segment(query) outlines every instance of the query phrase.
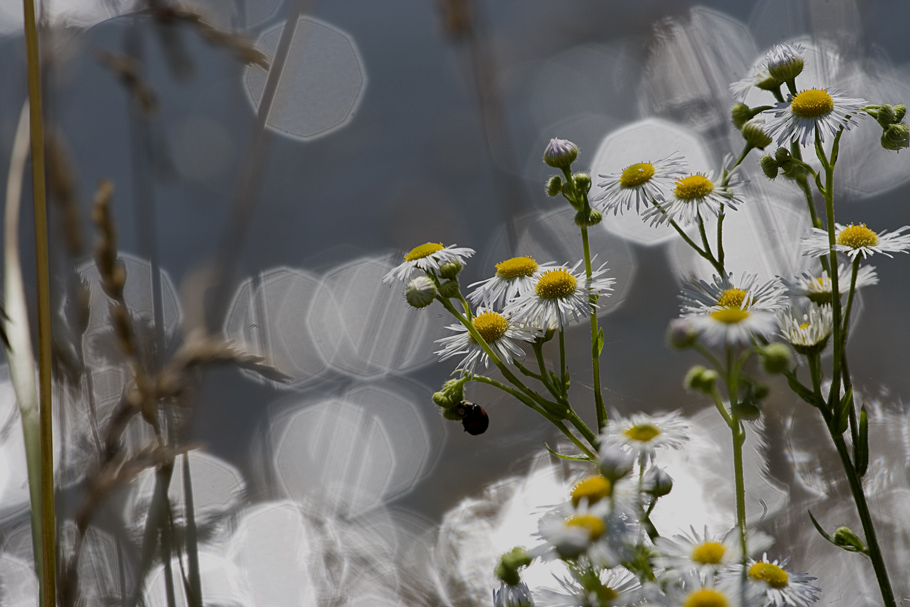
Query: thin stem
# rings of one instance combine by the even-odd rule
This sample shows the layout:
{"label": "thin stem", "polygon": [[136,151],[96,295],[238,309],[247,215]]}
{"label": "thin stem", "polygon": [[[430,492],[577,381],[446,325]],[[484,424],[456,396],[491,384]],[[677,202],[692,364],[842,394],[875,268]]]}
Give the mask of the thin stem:
{"label": "thin stem", "polygon": [[41,491],[43,498],[41,502],[42,534],[44,548],[40,557],[44,561],[41,573],[41,604],[47,607],[56,606],[56,563],[55,510],[53,466],[52,355],[50,293],[45,164],[40,61],[37,26],[34,0],[23,0],[25,39],[26,44],[32,159],[33,197],[38,308],[39,414],[41,453]]}
{"label": "thin stem", "polygon": [[566,358],[564,334],[564,330],[558,330],[559,340],[560,364],[560,377],[561,385],[560,387],[563,393],[567,396],[565,388],[567,375]]}
{"label": "thin stem", "polygon": [[737,523],[740,533],[740,538],[742,550],[742,560],[744,567],[748,554],[746,536],[745,490],[743,460],[743,447],[745,440],[745,431],[738,417],[737,412],[739,374],[741,369],[741,364],[733,364],[733,350],[728,345],[726,354],[728,373],[726,377],[731,410],[730,419],[730,425],[732,436]]}
{"label": "thin stem", "polygon": [[[593,294],[589,296],[591,337],[592,349],[592,363],[595,405],[597,420],[597,429],[599,433],[605,427],[607,420],[607,415],[603,399],[600,378],[600,348],[598,344],[599,331],[596,311],[597,295]],[[592,277],[592,271],[588,232],[586,227],[581,227],[581,232],[585,266],[586,278],[589,282]]]}
{"label": "thin stem", "polygon": [[831,434],[848,481],[866,537],[868,551],[882,595],[885,607],[897,607],[884,560],[877,538],[860,478],[850,459],[845,441],[842,435]]}

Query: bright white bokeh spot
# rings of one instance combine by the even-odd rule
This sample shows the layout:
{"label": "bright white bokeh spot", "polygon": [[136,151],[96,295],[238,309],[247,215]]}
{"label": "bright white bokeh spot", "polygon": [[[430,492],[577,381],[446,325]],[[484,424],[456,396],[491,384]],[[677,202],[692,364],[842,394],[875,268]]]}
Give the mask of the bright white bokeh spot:
{"label": "bright white bokeh spot", "polygon": [[409,491],[417,481],[425,475],[434,459],[435,448],[443,439],[442,423],[428,424],[415,403],[427,407],[429,388],[398,380],[387,383],[374,383],[356,388],[340,397],[308,402],[286,403],[272,420],[270,434],[276,437],[272,452],[281,490],[292,499],[311,508],[341,516],[349,516],[369,510],[396,496]]}
{"label": "bright white bokeh spot", "polygon": [[299,312],[304,315],[317,350],[333,369],[360,378],[374,378],[391,373],[406,372],[430,363],[436,358],[434,340],[450,333],[444,330],[445,322],[436,303],[423,310],[412,309],[403,298],[404,285],[399,280],[387,285],[382,283],[383,275],[400,262],[401,257],[360,258],[327,273],[315,293],[309,310]]}
{"label": "bright white bokeh spot", "polygon": [[[51,10],[47,17],[52,26],[76,29],[84,29],[120,15],[128,14],[145,4],[131,0],[112,2],[105,0],[55,0],[48,3],[36,3],[39,21],[45,17],[41,8],[49,6]],[[22,36],[23,28],[23,3],[17,0],[0,0],[0,36]]]}
{"label": "bright white bokeh spot", "polygon": [[0,591],[4,607],[38,607],[39,593],[39,584],[33,566],[25,561],[8,554],[1,554],[0,559]]}
{"label": "bright white bokeh spot", "polygon": [[[209,547],[199,547],[199,564],[202,592],[204,604],[222,607],[258,607],[244,576],[221,552]],[[151,571],[146,582],[144,594],[144,600],[146,607],[165,607],[169,606],[164,566],[160,565]],[[185,557],[171,560],[171,568],[177,581],[175,585],[176,607],[187,607],[186,594],[179,582],[181,573],[186,567]]]}
{"label": "bright white bokeh spot", "polygon": [[727,127],[732,99],[728,87],[737,74],[743,74],[752,63],[757,50],[748,29],[744,24],[721,12],[698,6],[681,17],[660,21],[654,46],[650,50],[649,59],[643,71],[645,75],[639,89],[638,101],[640,116],[658,116],[679,122],[707,135]]}
{"label": "bright white bokeh spot", "polygon": [[[594,185],[590,194],[592,199],[600,196],[603,190],[599,185],[605,177],[622,171],[634,163],[659,161],[677,151],[684,156],[692,171],[703,171],[712,165],[711,155],[706,148],[703,140],[695,131],[667,121],[658,119],[646,119],[628,125],[608,135],[600,144],[591,165],[591,174]],[[674,229],[667,225],[653,227],[641,219],[633,208],[629,211],[621,210],[622,214],[605,214],[601,226],[611,233],[636,243],[647,245],[657,244],[678,237]]]}
{"label": "bright white bokeh spot", "polygon": [[[312,308],[320,289],[321,280],[305,271],[291,268],[279,268],[261,273],[256,279],[249,279],[240,285],[227,313],[224,330],[227,337],[236,340],[249,352],[263,357],[282,371],[292,377],[291,383],[295,385],[303,384],[319,377],[327,368],[317,339],[310,330],[307,320],[307,314]],[[252,372],[245,372],[258,381],[264,381],[260,375]]]}
{"label": "bright white bokeh spot", "polygon": [[[349,35],[324,22],[308,17],[300,17],[295,23],[286,61],[281,69],[274,98],[269,108],[259,108],[270,72],[254,65],[247,67],[245,78],[247,97],[254,109],[268,112],[267,127],[296,139],[310,140],[327,134],[351,121],[367,84],[361,57],[353,40]],[[273,70],[280,68],[275,53],[286,24],[281,24],[264,31],[256,42],[257,48],[268,56]]]}
{"label": "bright white bokeh spot", "polygon": [[306,607],[318,605],[317,592],[311,574],[310,565],[322,559],[315,552],[313,530],[306,525],[299,507],[291,502],[272,502],[255,506],[244,512],[236,524],[235,532],[228,541],[227,557],[245,577],[251,596],[259,607],[283,607],[287,605]]}
{"label": "bright white bokeh spot", "polygon": [[[189,464],[195,520],[197,526],[201,528],[218,524],[224,516],[239,506],[243,499],[245,490],[245,482],[238,470],[226,462],[214,456],[197,450],[175,457],[173,473],[168,491],[175,525],[184,526],[186,519],[186,498],[184,468],[184,458],[189,456]],[[124,517],[128,526],[137,536],[141,536],[145,527],[157,476],[153,469],[146,469],[132,482],[125,506]]]}

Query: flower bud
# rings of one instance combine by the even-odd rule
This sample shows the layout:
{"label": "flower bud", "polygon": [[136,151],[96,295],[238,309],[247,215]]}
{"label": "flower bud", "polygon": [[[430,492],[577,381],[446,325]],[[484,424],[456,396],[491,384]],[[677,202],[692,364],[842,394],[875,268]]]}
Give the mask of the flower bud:
{"label": "flower bud", "polygon": [[598,211],[589,207],[587,209],[583,209],[575,214],[575,222],[578,227],[591,227],[599,224],[602,220],[602,214]]}
{"label": "flower bud", "polygon": [[731,408],[733,413],[736,418],[746,421],[755,421],[759,419],[761,415],[761,409],[757,402],[750,400],[745,400],[735,404]]}
{"label": "flower bud", "polygon": [[900,123],[903,119],[906,113],[907,107],[903,104],[899,104],[894,106],[893,105],[894,114],[894,118],[893,123]]}
{"label": "flower bud", "polygon": [[892,105],[884,104],[874,110],[870,109],[869,112],[876,119],[880,126],[884,129],[895,122],[895,113]]}
{"label": "flower bud", "polygon": [[573,175],[573,180],[577,191],[585,194],[590,191],[591,185],[591,178],[589,174],[582,172],[578,172]]}
{"label": "flower bud", "polygon": [[552,138],[544,151],[544,162],[551,167],[562,169],[568,169],[578,156],[578,149],[576,145],[568,140]]}
{"label": "flower bud", "polygon": [[667,342],[673,347],[679,349],[684,349],[690,347],[695,344],[698,334],[691,321],[686,318],[678,318],[670,321],[667,332]]}
{"label": "flower bud", "polygon": [[768,77],[758,81],[754,84],[759,89],[772,92],[779,89],[783,82],[769,75]]}
{"label": "flower bud", "polygon": [[600,447],[598,466],[601,473],[604,477],[613,483],[631,473],[634,465],[634,459],[632,455],[617,445],[613,444],[607,444]]}
{"label": "flower bud", "polygon": [[753,396],[758,400],[764,400],[768,395],[771,389],[765,384],[759,384],[755,383],[753,387],[752,392]]}
{"label": "flower bud", "polygon": [[460,272],[464,268],[463,264],[457,261],[450,261],[441,265],[439,273],[440,277],[446,279],[454,279]]}
{"label": "flower bud", "polygon": [[767,135],[763,129],[765,122],[764,118],[760,116],[756,116],[742,125],[741,133],[745,141],[756,148],[763,149],[772,142],[772,138]]}
{"label": "flower bud", "polygon": [[893,151],[899,151],[910,146],[910,127],[905,124],[901,123],[899,124],[892,124],[885,128],[881,137],[881,144],[883,148]]}
{"label": "flower bud", "polygon": [[767,69],[771,77],[782,82],[792,81],[803,71],[804,65],[804,60],[798,51],[802,48],[798,45],[794,47],[787,44],[775,45],[768,54]]}
{"label": "flower bud", "polygon": [[438,391],[433,393],[432,398],[433,402],[438,406],[444,408],[450,408],[453,404],[452,400],[449,395],[442,391]]}
{"label": "flower bud", "polygon": [[789,151],[785,148],[781,147],[776,150],[775,155],[775,159],[777,163],[781,165],[791,160],[791,155]]}
{"label": "flower bud", "polygon": [[731,110],[731,118],[733,123],[737,129],[741,129],[744,124],[755,116],[755,112],[747,105],[743,103],[736,103]]}
{"label": "flower bud", "polygon": [[548,181],[546,185],[546,191],[548,196],[553,197],[557,196],[561,192],[562,188],[562,180],[560,176],[554,174]]}
{"label": "flower bud", "polygon": [[661,497],[670,493],[673,487],[673,479],[665,470],[655,467],[651,467],[645,474],[642,480],[643,491],[655,497]]}
{"label": "flower bud", "polygon": [[441,283],[439,289],[439,293],[442,297],[449,298],[457,298],[461,292],[457,278],[447,280]]}
{"label": "flower bud", "polygon": [[778,176],[779,168],[777,161],[773,157],[766,155],[761,158],[760,163],[761,169],[767,178],[774,179]]}
{"label": "flower bud", "polygon": [[851,552],[856,552],[867,553],[867,549],[863,541],[848,527],[843,526],[836,529],[833,538],[835,544]]}
{"label": "flower bud", "polygon": [[684,380],[684,385],[687,389],[708,394],[712,394],[718,376],[717,372],[706,368],[700,365],[696,365],[689,370]]}
{"label": "flower bud", "polygon": [[788,346],[779,342],[768,344],[760,353],[764,370],[770,374],[779,374],[787,370],[792,365],[792,354]]}
{"label": "flower bud", "polygon": [[411,280],[406,287],[405,292],[405,296],[407,303],[413,307],[418,309],[427,307],[433,302],[437,295],[437,290],[435,285],[431,279],[426,276],[418,276]]}

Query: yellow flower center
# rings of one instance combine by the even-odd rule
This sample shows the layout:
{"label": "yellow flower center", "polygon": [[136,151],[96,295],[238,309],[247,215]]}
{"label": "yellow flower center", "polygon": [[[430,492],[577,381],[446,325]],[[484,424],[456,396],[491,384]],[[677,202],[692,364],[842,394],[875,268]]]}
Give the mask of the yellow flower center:
{"label": "yellow flower center", "polygon": [[829,93],[823,90],[817,89],[811,89],[802,92],[795,96],[791,102],[791,110],[798,118],[817,118],[829,114],[834,108],[834,103],[833,99]]}
{"label": "yellow flower center", "polygon": [[749,311],[738,308],[724,307],[711,313],[711,317],[720,322],[727,324],[736,324],[744,320],[749,317]]}
{"label": "yellow flower center", "polygon": [[445,248],[441,243],[426,243],[412,249],[411,251],[404,256],[405,261],[410,262],[425,258]]}
{"label": "yellow flower center", "polygon": [[605,532],[605,526],[602,520],[596,516],[585,514],[579,514],[571,517],[566,521],[566,526],[577,527],[581,527],[587,531],[591,542],[596,540]]}
{"label": "yellow flower center", "polygon": [[597,475],[586,478],[577,484],[571,493],[571,500],[574,506],[578,506],[582,499],[587,499],[589,506],[609,496],[610,496],[612,487],[610,481],[602,476]]}
{"label": "yellow flower center", "polygon": [[727,548],[722,543],[713,541],[707,541],[695,546],[692,552],[691,557],[694,562],[705,565],[715,565],[720,564],[726,552]]}
{"label": "yellow flower center", "polygon": [[737,288],[730,288],[723,291],[717,301],[717,305],[725,307],[740,308],[745,300],[747,293],[745,290]]}
{"label": "yellow flower center", "polygon": [[806,322],[799,325],[799,329],[804,330],[806,330],[810,327],[810,323]]}
{"label": "yellow flower center", "polygon": [[619,593],[615,590],[607,586],[602,586],[598,593],[598,597],[602,603],[607,602],[614,601],[620,597]]}
{"label": "yellow flower center", "polygon": [[489,344],[497,341],[504,336],[509,326],[508,322],[505,317],[498,313],[489,311],[481,314],[474,318],[473,323],[474,327],[485,341]]}
{"label": "yellow flower center", "polygon": [[838,235],[836,239],[837,244],[846,246],[852,249],[856,249],[869,246],[876,246],[879,242],[878,235],[863,224],[857,225],[852,224],[843,229]]}
{"label": "yellow flower center", "polygon": [[656,427],[650,424],[645,423],[633,426],[624,431],[625,436],[633,440],[641,442],[649,442],[662,432]]}
{"label": "yellow flower center", "polygon": [[497,277],[509,280],[521,277],[529,277],[537,270],[538,266],[535,260],[530,257],[516,257],[501,262],[495,265]]}
{"label": "yellow flower center", "polygon": [[642,162],[630,166],[624,169],[620,177],[620,185],[624,188],[631,188],[639,186],[649,181],[654,176],[655,172],[654,166],[650,163],[646,162]]}
{"label": "yellow flower center", "polygon": [[675,193],[677,198],[688,201],[704,198],[713,192],[714,186],[713,182],[703,175],[697,174],[680,179],[676,183]]}
{"label": "yellow flower center", "polygon": [[763,581],[767,583],[773,588],[779,589],[787,587],[788,583],[788,573],[778,566],[771,563],[763,562],[757,562],[750,567],[748,573],[752,579]]}
{"label": "yellow flower center", "polygon": [[712,588],[702,588],[689,594],[683,604],[683,607],[729,607],[729,602],[724,594]]}
{"label": "yellow flower center", "polygon": [[571,273],[564,269],[556,269],[544,273],[539,279],[535,288],[536,294],[543,299],[559,299],[566,298],[573,294],[577,286],[577,280]]}

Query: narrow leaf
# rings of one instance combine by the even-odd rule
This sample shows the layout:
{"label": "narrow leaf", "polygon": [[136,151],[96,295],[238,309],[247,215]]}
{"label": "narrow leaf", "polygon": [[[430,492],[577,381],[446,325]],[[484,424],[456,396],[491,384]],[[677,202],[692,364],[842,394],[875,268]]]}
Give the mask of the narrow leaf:
{"label": "narrow leaf", "polygon": [[601,327],[598,332],[596,340],[595,348],[598,358],[603,350],[605,340],[604,335],[603,328]]}
{"label": "narrow leaf", "polygon": [[822,537],[832,544],[836,546],[841,547],[834,541],[833,537],[826,533],[809,510],[807,510],[809,516],[812,522],[816,529]]}
{"label": "narrow leaf", "polygon": [[590,458],[583,456],[573,456],[561,454],[552,450],[545,442],[545,447],[549,453],[556,457],[564,460],[590,462]]}
{"label": "narrow leaf", "polygon": [[868,431],[868,425],[867,412],[864,404],[861,408],[859,421],[858,438],[854,451],[855,468],[861,477],[865,474],[868,468],[869,458]]}
{"label": "narrow leaf", "polygon": [[847,430],[849,421],[849,412],[853,405],[853,392],[851,387],[845,393],[841,400],[839,408],[835,416],[837,433],[842,434]]}

